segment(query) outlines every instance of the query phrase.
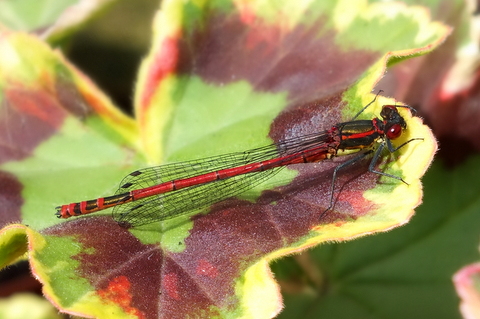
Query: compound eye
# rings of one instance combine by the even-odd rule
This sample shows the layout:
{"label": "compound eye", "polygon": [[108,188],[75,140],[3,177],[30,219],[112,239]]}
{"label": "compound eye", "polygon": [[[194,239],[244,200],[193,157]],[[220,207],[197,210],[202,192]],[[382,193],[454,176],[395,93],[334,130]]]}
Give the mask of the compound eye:
{"label": "compound eye", "polygon": [[402,132],[402,128],[400,124],[395,124],[388,128],[388,129],[386,133],[386,137],[391,140],[398,138],[401,134]]}

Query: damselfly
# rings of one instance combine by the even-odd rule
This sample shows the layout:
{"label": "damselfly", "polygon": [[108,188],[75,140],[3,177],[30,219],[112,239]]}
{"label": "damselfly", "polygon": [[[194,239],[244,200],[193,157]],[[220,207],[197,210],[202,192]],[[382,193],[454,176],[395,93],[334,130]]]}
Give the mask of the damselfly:
{"label": "damselfly", "polygon": [[422,138],[413,138],[396,147],[392,144],[393,140],[399,138],[408,125],[398,111],[398,107],[409,109],[415,116],[415,110],[408,106],[384,105],[380,114],[381,118],[374,118],[370,120],[360,120],[356,119],[375,99],[360,111],[351,121],[335,124],[328,130],[285,140],[269,145],[251,150],[137,170],[125,177],[115,195],[56,207],[58,218],[65,218],[92,213],[112,207],[114,219],[123,227],[133,227],[169,219],[196,211],[218,202],[238,195],[269,179],[287,165],[317,162],[346,154],[359,153],[335,168],[333,174],[330,193],[330,205],[319,215],[319,219],[333,207],[335,180],[340,170],[359,161],[370,154],[373,154],[369,167],[370,172],[396,179],[406,183],[401,177],[375,170],[375,167],[385,147],[391,154],[411,142]]}

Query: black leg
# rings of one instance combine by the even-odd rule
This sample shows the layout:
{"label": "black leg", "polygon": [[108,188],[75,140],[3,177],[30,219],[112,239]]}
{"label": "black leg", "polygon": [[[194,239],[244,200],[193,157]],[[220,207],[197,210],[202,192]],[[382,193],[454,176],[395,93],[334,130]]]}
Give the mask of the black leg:
{"label": "black leg", "polygon": [[345,162],[341,164],[334,169],[330,190],[330,203],[326,210],[319,216],[319,220],[323,217],[325,213],[333,208],[335,185],[335,179],[336,181],[338,171],[339,171],[344,168],[361,160],[373,152],[373,150],[369,150],[365,152],[364,152]]}

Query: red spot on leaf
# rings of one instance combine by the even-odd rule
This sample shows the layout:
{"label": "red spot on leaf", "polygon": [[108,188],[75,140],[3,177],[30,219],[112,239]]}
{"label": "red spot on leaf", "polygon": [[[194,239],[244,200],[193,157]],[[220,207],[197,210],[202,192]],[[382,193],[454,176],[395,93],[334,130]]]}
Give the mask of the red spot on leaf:
{"label": "red spot on leaf", "polygon": [[178,279],[177,274],[173,273],[169,273],[168,275],[167,273],[163,279],[163,284],[165,289],[170,297],[177,300],[180,300],[180,296],[178,290]]}
{"label": "red spot on leaf", "polygon": [[196,269],[196,273],[200,275],[204,275],[208,277],[213,278],[217,277],[218,273],[218,269],[213,265],[211,263],[204,259],[202,259],[200,260],[199,261]]}
{"label": "red spot on leaf", "polygon": [[0,114],[0,163],[15,160],[21,160],[26,157],[30,156],[34,149],[41,143],[57,132],[66,114],[53,95],[47,92],[24,88],[17,85],[11,84],[12,88],[7,88],[4,92]]}
{"label": "red spot on leaf", "polygon": [[343,192],[339,194],[338,201],[340,202],[344,201],[349,203],[351,207],[355,207],[355,213],[357,216],[361,216],[365,214],[370,211],[372,207],[372,203],[366,199],[363,195],[364,193],[360,191],[346,191],[344,190]]}
{"label": "red spot on leaf", "polygon": [[240,2],[240,1],[236,3],[238,7],[240,14],[240,21],[241,21],[246,24],[252,24],[255,20],[257,16],[256,16],[254,8],[253,8],[245,3],[246,2]]}
{"label": "red spot on leaf", "polygon": [[345,221],[341,220],[334,223],[335,226],[341,228],[339,227],[343,227],[346,223]]}
{"label": "red spot on leaf", "polygon": [[153,61],[151,64],[149,72],[146,76],[145,90],[142,99],[142,106],[145,107],[149,105],[152,96],[158,87],[160,82],[169,74],[173,72],[177,66],[179,53],[177,38],[166,38],[157,50],[156,56],[153,57]]}
{"label": "red spot on leaf", "polygon": [[48,94],[47,92],[30,90],[20,88],[16,89],[12,89],[5,92],[7,99],[12,106],[25,117],[30,117],[35,118],[55,128],[59,127],[64,116],[64,113],[61,109],[61,107],[53,96]]}
{"label": "red spot on leaf", "polygon": [[119,276],[112,279],[109,283],[107,288],[98,291],[98,293],[102,298],[110,301],[116,304],[122,308],[126,313],[136,316],[138,318],[143,318],[145,317],[141,311],[131,306],[132,302],[132,296],[130,292],[131,284],[129,280],[126,276]]}

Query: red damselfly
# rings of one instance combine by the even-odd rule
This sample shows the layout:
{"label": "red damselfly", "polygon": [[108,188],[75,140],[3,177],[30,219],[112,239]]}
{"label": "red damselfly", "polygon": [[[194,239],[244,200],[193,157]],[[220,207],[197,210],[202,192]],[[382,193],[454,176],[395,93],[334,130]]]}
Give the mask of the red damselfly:
{"label": "red damselfly", "polygon": [[370,120],[360,120],[356,119],[375,99],[367,105],[350,121],[336,124],[328,130],[285,140],[266,146],[242,152],[220,155],[202,159],[170,164],[138,170],[131,173],[123,179],[115,195],[56,207],[56,217],[63,218],[88,214],[112,207],[114,219],[123,227],[133,227],[161,221],[192,213],[215,203],[240,194],[272,177],[287,165],[317,162],[346,154],[357,153],[354,157],[342,163],[334,169],[330,193],[330,205],[320,214],[319,219],[333,207],[336,174],[342,169],[359,161],[369,155],[373,154],[368,170],[373,173],[396,179],[406,183],[401,177],[375,170],[376,165],[384,148],[393,153],[414,140],[423,140],[419,138],[413,138],[394,148],[391,141],[399,138],[408,125],[398,111],[398,107],[408,109],[415,115],[415,110],[408,106],[384,105],[380,114],[381,118],[374,118]]}

